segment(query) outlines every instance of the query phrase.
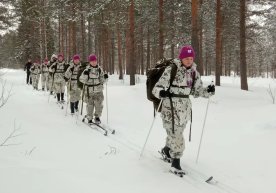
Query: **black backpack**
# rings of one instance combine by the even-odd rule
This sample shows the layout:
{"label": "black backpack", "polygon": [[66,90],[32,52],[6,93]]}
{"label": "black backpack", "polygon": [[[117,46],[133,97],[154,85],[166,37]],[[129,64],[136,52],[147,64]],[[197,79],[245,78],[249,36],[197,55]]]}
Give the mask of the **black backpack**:
{"label": "black backpack", "polygon": [[77,77],[77,82],[78,88],[83,89],[83,83],[79,81],[79,78],[83,72],[86,68],[89,63],[85,62],[82,62],[84,63],[80,63],[82,64],[80,65]]}
{"label": "black backpack", "polygon": [[[146,83],[147,93],[147,99],[153,102],[154,107],[155,111],[158,109],[159,104],[161,100],[155,97],[152,93],[152,91],[155,85],[158,81],[167,67],[170,66],[171,66],[172,70],[171,69],[170,87],[176,75],[177,69],[177,67],[173,60],[175,59],[168,59],[164,58],[157,62],[155,67],[147,71],[147,79]],[[159,113],[161,110],[161,108],[159,108]]]}

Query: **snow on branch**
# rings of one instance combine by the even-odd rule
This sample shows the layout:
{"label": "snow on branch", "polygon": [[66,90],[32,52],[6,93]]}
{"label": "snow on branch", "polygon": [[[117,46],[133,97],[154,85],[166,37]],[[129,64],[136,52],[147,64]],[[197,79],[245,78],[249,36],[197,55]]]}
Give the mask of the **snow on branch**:
{"label": "snow on branch", "polygon": [[19,145],[22,143],[15,143],[9,142],[14,138],[16,138],[23,135],[23,133],[19,133],[20,127],[17,127],[16,125],[16,121],[14,121],[14,126],[13,131],[11,131],[9,135],[2,141],[4,142],[0,142],[0,147],[11,146]]}

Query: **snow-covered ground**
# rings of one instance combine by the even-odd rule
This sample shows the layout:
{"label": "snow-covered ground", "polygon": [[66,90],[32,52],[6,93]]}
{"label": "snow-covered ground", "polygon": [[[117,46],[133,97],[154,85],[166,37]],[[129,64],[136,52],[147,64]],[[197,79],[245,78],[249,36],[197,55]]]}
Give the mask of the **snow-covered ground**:
{"label": "snow-covered ground", "polygon": [[[61,110],[55,103],[55,99],[51,97],[48,104],[48,94],[41,91],[34,91],[31,86],[25,85],[25,72],[18,70],[6,70],[7,72],[2,78],[8,80],[8,86],[13,85],[12,95],[8,102],[0,111],[0,144],[13,130],[15,125],[17,137],[12,138],[7,144],[19,144],[11,146],[0,147],[0,193],[89,193],[93,192],[144,193],[174,193],[178,192],[197,193],[276,193],[276,187],[274,183],[276,168],[276,155],[274,151],[276,144],[276,105],[273,105],[266,90],[269,84],[276,85],[272,79],[249,79],[250,92],[239,90],[239,78],[222,77],[222,86],[216,88],[216,95],[211,98],[199,162],[195,163],[206,108],[208,99],[193,99],[193,119],[192,142],[186,141],[186,149],[181,164],[189,174],[182,179],[168,173],[169,165],[161,161],[157,152],[164,145],[165,134],[159,115],[156,121],[148,142],[144,156],[139,160],[140,153],[153,118],[152,104],[146,99],[145,82],[145,77],[140,75],[140,82],[135,86],[128,86],[128,81],[119,81],[117,76],[111,76],[108,85],[108,95],[109,127],[116,129],[116,134],[105,137],[95,129],[91,129],[70,115],[65,116],[65,110]],[[219,182],[215,185],[204,183],[204,179],[212,175]],[[205,86],[215,77],[203,77]],[[107,119],[105,105],[102,120],[106,124]],[[187,128],[185,135],[187,140],[189,132]]]}

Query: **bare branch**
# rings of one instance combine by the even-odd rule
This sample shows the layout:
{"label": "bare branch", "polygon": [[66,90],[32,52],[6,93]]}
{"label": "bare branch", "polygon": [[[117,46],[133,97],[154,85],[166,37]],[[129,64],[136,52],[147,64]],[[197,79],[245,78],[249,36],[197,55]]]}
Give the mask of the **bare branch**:
{"label": "bare branch", "polygon": [[0,143],[0,147],[12,146],[19,145],[22,143],[9,143],[9,141],[13,138],[23,135],[24,134],[17,134],[17,133],[20,129],[20,125],[17,129],[16,125],[16,121],[14,121],[14,127],[12,132],[11,130],[11,133],[6,137],[2,143]]}
{"label": "bare branch", "polygon": [[269,89],[268,87],[267,91],[271,99],[273,104],[275,104],[276,94],[276,90],[274,89],[275,90],[272,89],[270,83],[269,85]]}
{"label": "bare branch", "polygon": [[1,86],[0,101],[0,108],[2,108],[7,102],[11,96],[12,86],[7,90],[6,85],[7,81],[5,80],[3,83],[1,80]]}

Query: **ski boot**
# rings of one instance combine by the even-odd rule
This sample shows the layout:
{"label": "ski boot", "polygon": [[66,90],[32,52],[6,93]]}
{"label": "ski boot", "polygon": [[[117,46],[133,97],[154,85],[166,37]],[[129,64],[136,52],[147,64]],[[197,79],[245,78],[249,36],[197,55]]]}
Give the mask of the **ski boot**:
{"label": "ski boot", "polygon": [[159,153],[161,154],[163,162],[164,161],[170,163],[172,162],[172,159],[169,152],[170,150],[170,148],[166,146],[164,148],[163,147]]}
{"label": "ski boot", "polygon": [[96,124],[98,125],[101,124],[101,121],[99,117],[95,117],[95,121],[94,119],[95,123]]}
{"label": "ski boot", "polygon": [[180,165],[180,159],[178,159],[174,158],[172,161],[172,166],[171,164],[170,172],[171,172],[176,175],[180,177],[182,177],[186,174],[185,173],[182,169]]}
{"label": "ski boot", "polygon": [[78,101],[74,103],[75,112],[78,112],[78,109],[79,101]]}
{"label": "ski boot", "polygon": [[93,123],[94,122],[90,119],[88,119],[88,124],[92,125]]}

